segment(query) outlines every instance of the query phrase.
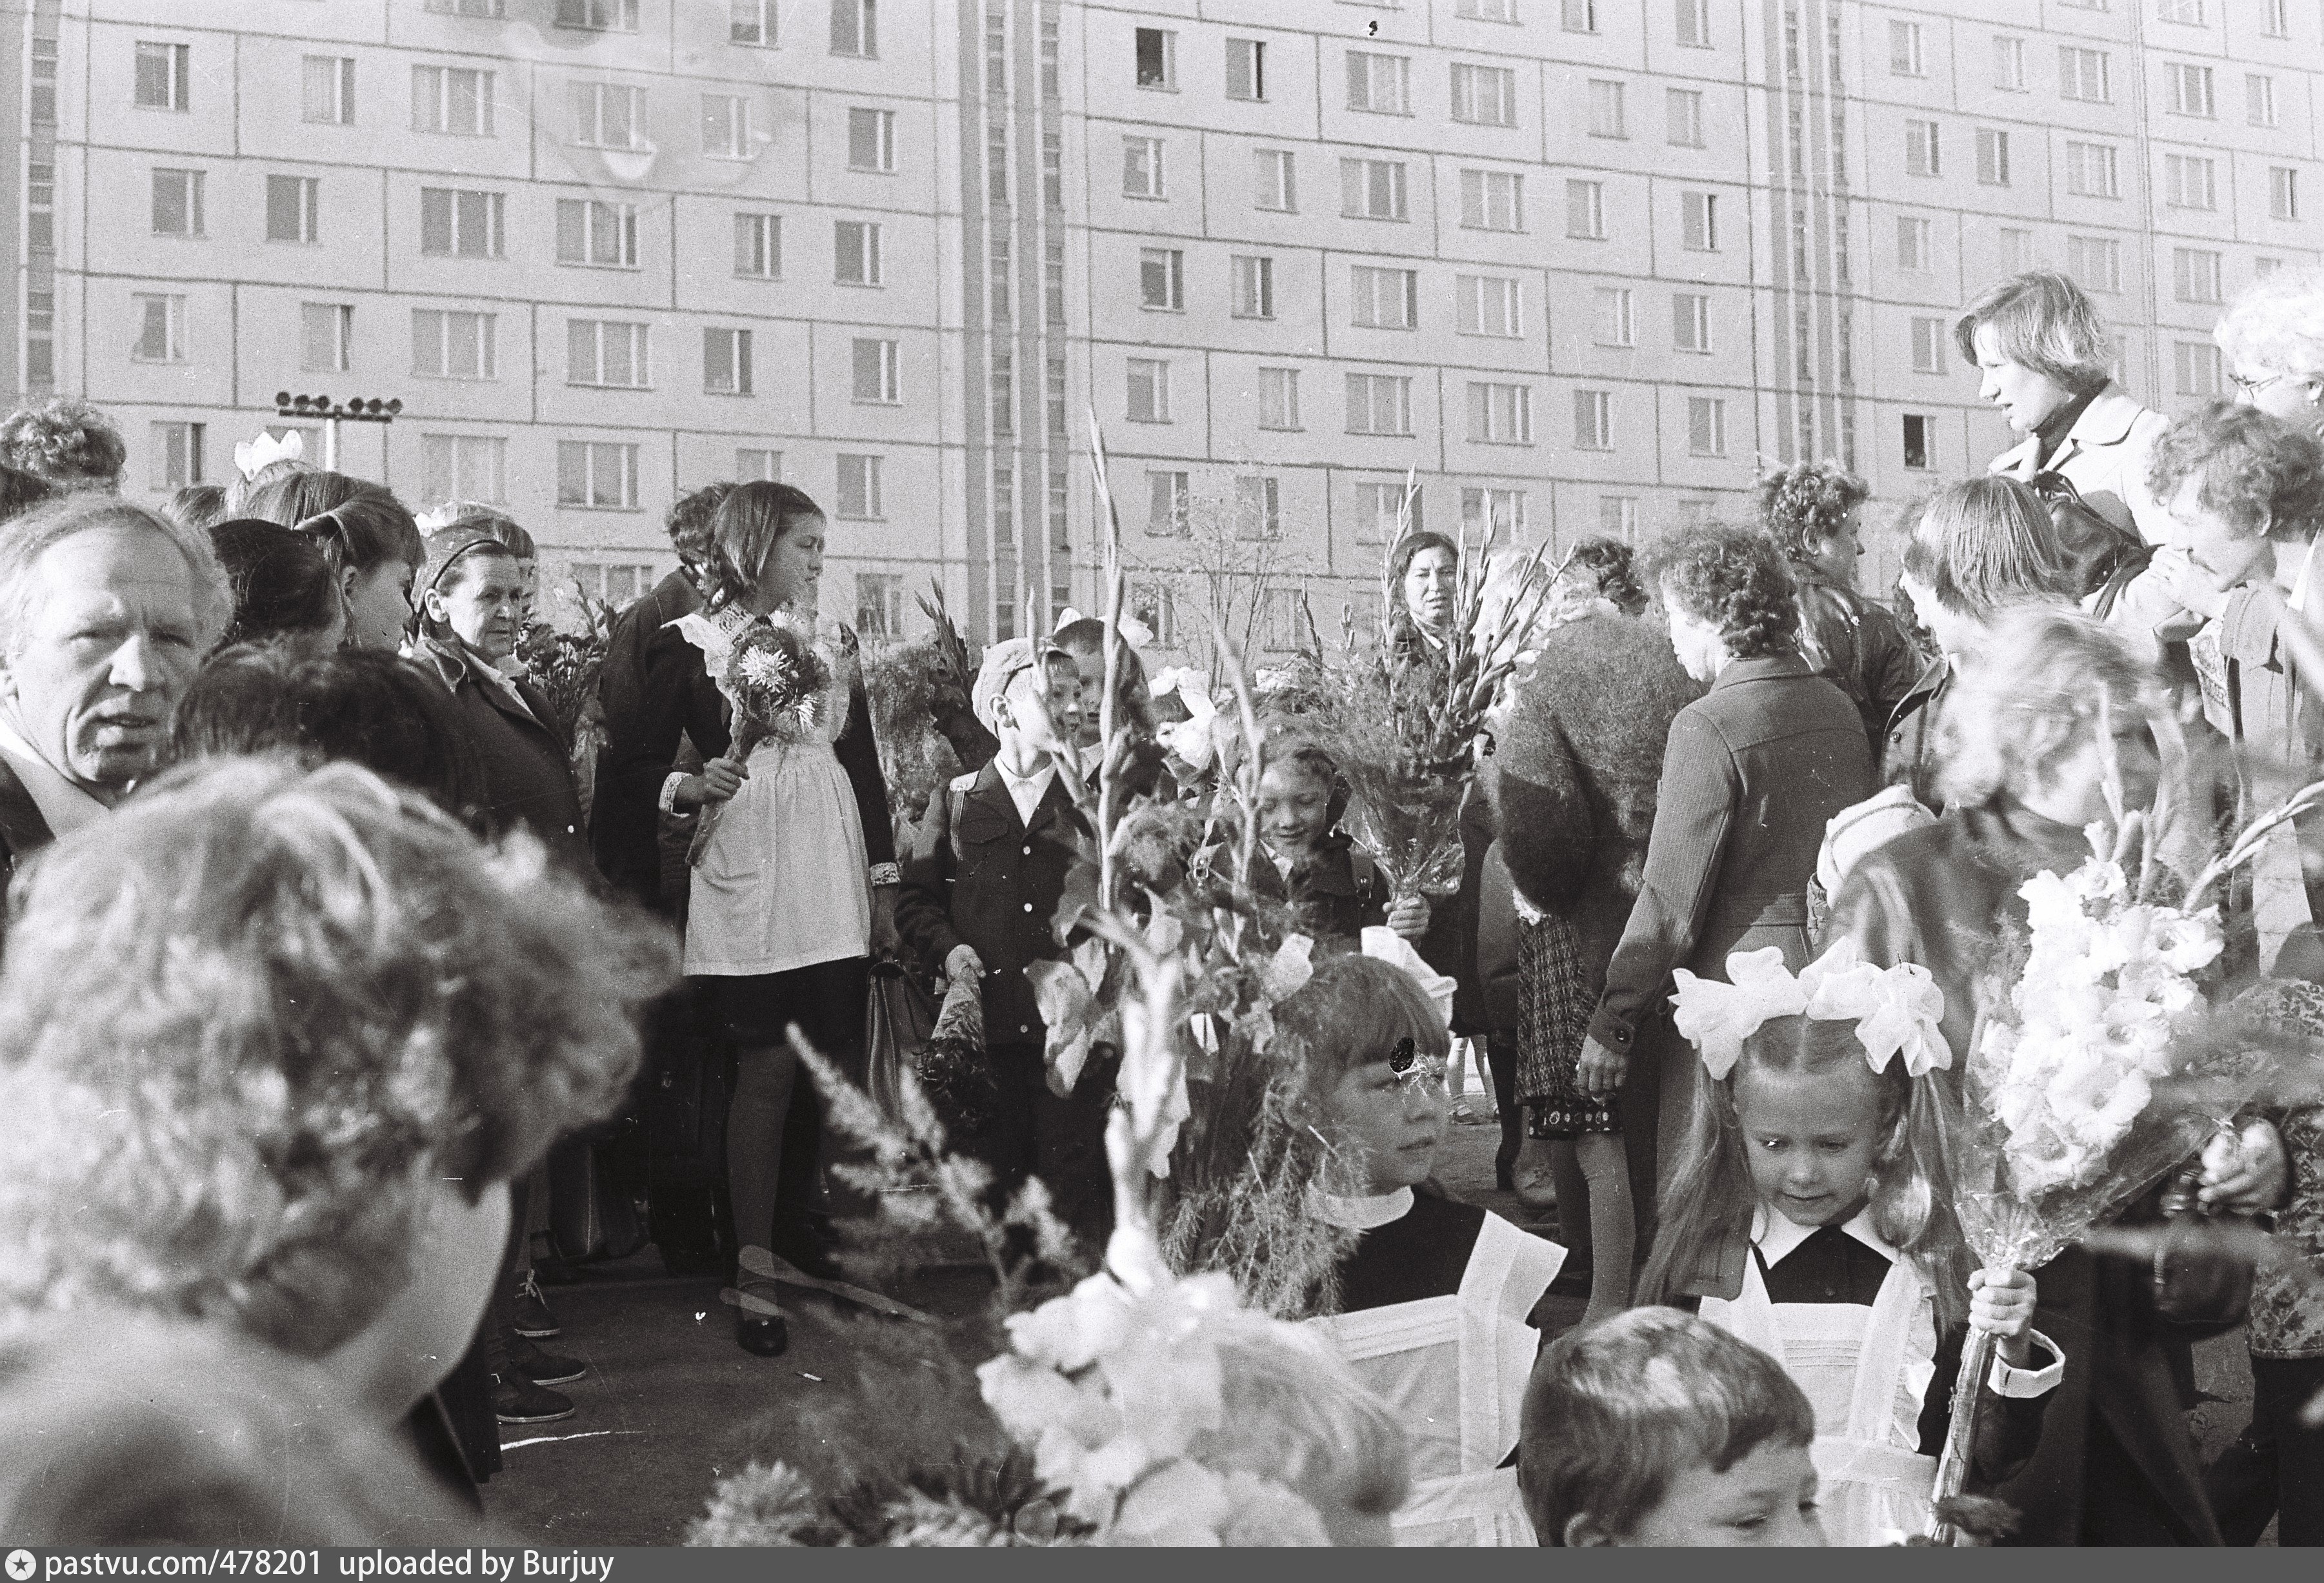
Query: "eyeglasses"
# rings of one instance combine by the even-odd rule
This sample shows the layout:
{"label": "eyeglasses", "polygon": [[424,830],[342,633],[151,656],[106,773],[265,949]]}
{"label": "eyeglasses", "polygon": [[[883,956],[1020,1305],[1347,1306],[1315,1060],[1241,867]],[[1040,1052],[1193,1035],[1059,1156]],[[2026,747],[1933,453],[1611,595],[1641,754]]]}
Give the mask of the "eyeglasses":
{"label": "eyeglasses", "polygon": [[2285,373],[2281,372],[2258,379],[2254,379],[2231,372],[2227,375],[2230,382],[2236,389],[2248,395],[2256,395],[2262,391],[2287,377]]}

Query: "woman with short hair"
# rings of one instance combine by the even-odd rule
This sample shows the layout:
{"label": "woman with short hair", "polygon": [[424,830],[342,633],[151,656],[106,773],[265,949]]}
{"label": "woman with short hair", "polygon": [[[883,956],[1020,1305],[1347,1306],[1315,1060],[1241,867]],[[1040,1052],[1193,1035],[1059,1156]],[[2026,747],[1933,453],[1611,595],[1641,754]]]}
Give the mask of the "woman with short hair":
{"label": "woman with short hair", "polygon": [[425,546],[410,512],[383,486],[336,472],[300,468],[254,490],[244,510],[248,516],[289,526],[314,539],[329,561],[347,606],[347,642],[356,646],[394,652],[405,643],[412,622],[414,581],[426,559]]}
{"label": "woman with short hair", "polygon": [[1798,462],[1763,475],[1758,483],[1758,505],[1763,523],[1788,561],[1798,588],[1802,656],[1846,691],[1864,719],[1868,740],[1878,744],[1897,705],[1911,690],[1923,667],[1893,614],[1856,591],[1857,563],[1864,552],[1860,512],[1871,491],[1863,480],[1832,462]]}
{"label": "woman with short hair", "polygon": [[2239,401],[2284,421],[2324,436],[2324,264],[2282,267],[2253,282],[2232,302],[2213,330]]}

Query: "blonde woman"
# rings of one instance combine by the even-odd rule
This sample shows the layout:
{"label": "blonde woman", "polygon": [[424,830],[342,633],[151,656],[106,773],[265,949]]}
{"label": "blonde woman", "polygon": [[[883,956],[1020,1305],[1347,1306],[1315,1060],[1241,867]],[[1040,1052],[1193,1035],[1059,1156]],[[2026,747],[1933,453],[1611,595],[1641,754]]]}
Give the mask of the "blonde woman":
{"label": "blonde woman", "polygon": [[2237,400],[2291,424],[2324,436],[2324,264],[2282,269],[2256,281],[2236,299],[2213,331],[2226,359]]}

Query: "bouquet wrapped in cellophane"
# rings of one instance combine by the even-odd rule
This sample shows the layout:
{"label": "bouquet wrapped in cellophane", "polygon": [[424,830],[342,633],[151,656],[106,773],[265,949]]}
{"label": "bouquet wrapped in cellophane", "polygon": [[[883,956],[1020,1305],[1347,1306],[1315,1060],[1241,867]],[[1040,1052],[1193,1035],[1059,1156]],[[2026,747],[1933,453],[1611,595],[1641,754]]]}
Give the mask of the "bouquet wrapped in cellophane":
{"label": "bouquet wrapped in cellophane", "polygon": [[[730,757],[745,763],[757,747],[768,742],[803,743],[818,731],[825,691],[832,681],[830,668],[807,635],[781,617],[749,625],[734,635],[719,677],[720,689],[734,707]],[[688,863],[699,865],[725,804],[718,803],[705,810],[689,849]]]}

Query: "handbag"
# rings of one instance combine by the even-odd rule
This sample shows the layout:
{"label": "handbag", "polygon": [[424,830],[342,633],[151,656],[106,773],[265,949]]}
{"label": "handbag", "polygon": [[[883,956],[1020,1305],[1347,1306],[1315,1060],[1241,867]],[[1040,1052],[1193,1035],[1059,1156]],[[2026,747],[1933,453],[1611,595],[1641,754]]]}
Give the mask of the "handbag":
{"label": "handbag", "polygon": [[2101,596],[2094,613],[2103,620],[2128,582],[2147,565],[2154,551],[2134,531],[2119,526],[2085,501],[2076,486],[2062,473],[2043,470],[2027,482],[2050,513],[2060,551],[2077,576],[2076,598]]}
{"label": "handbag", "polygon": [[933,1032],[936,1015],[936,999],[902,963],[884,958],[871,964],[866,1016],[867,1089],[884,1116],[898,1128],[904,1126],[902,1073],[912,1070],[919,1051]]}

